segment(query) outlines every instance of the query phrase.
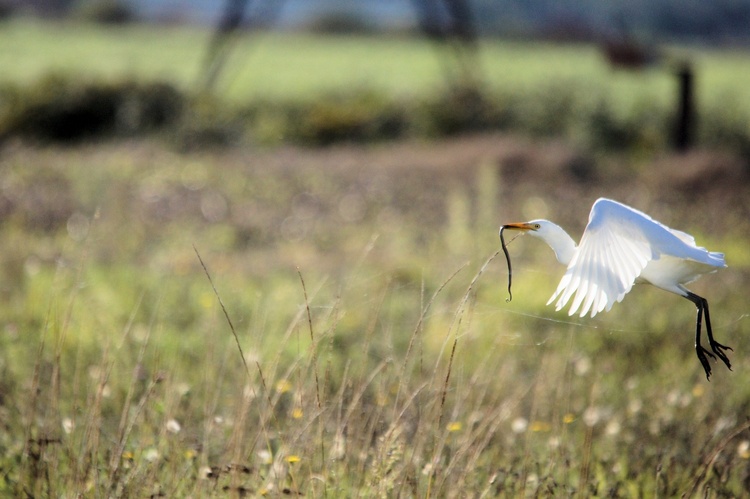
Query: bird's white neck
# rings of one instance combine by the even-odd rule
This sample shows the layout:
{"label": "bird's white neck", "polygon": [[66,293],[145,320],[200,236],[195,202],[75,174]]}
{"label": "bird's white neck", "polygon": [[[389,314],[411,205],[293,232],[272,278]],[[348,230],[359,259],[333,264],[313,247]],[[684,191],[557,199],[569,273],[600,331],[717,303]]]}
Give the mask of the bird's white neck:
{"label": "bird's white neck", "polygon": [[576,244],[573,239],[569,236],[565,230],[552,222],[546,221],[546,230],[536,231],[530,231],[529,234],[541,239],[549,245],[555,253],[557,260],[564,265],[568,265],[572,259],[576,248]]}

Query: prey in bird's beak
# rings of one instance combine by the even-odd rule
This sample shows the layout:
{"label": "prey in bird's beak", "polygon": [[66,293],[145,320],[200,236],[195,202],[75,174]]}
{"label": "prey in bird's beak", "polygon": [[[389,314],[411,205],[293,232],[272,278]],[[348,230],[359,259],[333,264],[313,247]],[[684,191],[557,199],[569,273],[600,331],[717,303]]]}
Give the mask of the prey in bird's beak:
{"label": "prey in bird's beak", "polygon": [[[539,229],[537,225],[530,223],[510,223],[501,226],[499,233],[502,249],[506,258],[508,269],[508,290],[509,296],[506,302],[510,302],[512,298],[511,286],[512,282],[512,270],[510,257],[506,245],[503,234],[504,230],[508,229],[511,230],[518,230],[523,231],[522,234],[526,231]],[[511,239],[508,244],[513,240]]]}

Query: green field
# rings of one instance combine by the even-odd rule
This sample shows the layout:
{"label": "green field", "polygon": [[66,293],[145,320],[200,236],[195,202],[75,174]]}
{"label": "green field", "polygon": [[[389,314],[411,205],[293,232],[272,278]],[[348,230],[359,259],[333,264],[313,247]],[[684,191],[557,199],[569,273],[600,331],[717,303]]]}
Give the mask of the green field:
{"label": "green field", "polygon": [[[261,33],[238,37],[220,87],[221,95],[230,100],[244,102],[258,98],[293,100],[359,86],[406,95],[423,95],[444,84],[443,68],[446,55],[427,41],[398,36],[387,38],[357,37],[327,37],[290,33]],[[16,21],[0,25],[0,42],[5,49],[0,54],[1,81],[32,82],[51,71],[91,78],[110,78],[165,79],[189,90],[196,84],[210,34],[207,30],[182,27],[99,27],[82,24],[56,24]],[[750,89],[743,83],[750,78],[750,58],[746,52],[669,47],[665,49],[665,65],[635,73],[611,70],[596,46],[487,40],[481,43],[480,63],[482,73],[490,88],[508,92],[538,88],[542,91],[569,84],[595,95],[612,95],[628,105],[654,97],[669,103],[674,83],[670,68],[673,61],[692,60],[698,71],[698,101],[706,105],[720,105],[729,95],[741,103],[750,102]]]}
{"label": "green field", "polygon": [[[85,110],[86,97],[132,102],[114,113],[119,124],[105,126],[130,135],[139,131],[128,119],[145,106],[162,104],[180,122],[174,142],[195,143],[197,137],[214,137],[219,143],[246,142],[269,145],[283,143],[324,144],[344,140],[374,141],[408,137],[433,138],[468,130],[505,130],[538,137],[559,136],[590,150],[627,151],[638,157],[663,151],[672,143],[677,84],[674,72],[680,61],[692,61],[696,75],[695,104],[698,117],[693,142],[703,148],[722,149],[745,157],[750,149],[750,91],[744,83],[750,75],[750,57],[740,50],[724,51],[667,46],[660,64],[636,72],[610,69],[597,46],[492,40],[482,41],[478,58],[478,87],[461,87],[447,50],[411,37],[319,36],[297,33],[253,33],[236,38],[222,76],[212,96],[200,93],[200,73],[210,32],[192,27],[96,27],[83,24],[16,21],[0,25],[0,43],[6,48],[0,56],[0,135],[27,134],[56,119],[45,120],[46,113],[72,112],[84,104],[83,115],[98,116],[94,110]],[[167,84],[148,104],[133,85],[158,84]],[[186,104],[178,114],[169,96],[175,96]],[[455,91],[464,88],[479,89],[474,95]],[[88,129],[100,129],[93,122]]]}
{"label": "green field", "polygon": [[[561,140],[533,140],[494,134],[431,142],[419,141],[329,147],[228,148],[182,153],[151,137],[57,147],[12,140],[0,146],[0,469],[0,495],[24,497],[222,497],[231,496],[390,497],[604,496],[611,497],[738,497],[750,494],[750,393],[747,295],[750,291],[750,245],[745,164],[731,156],[702,151],[632,164],[622,157],[585,157]],[[694,283],[693,291],[709,299],[716,338],[732,347],[733,372],[716,363],[709,383],[692,349],[696,310],[687,300],[639,285],[620,305],[595,318],[571,318],[544,305],[563,272],[546,246],[528,237],[513,242],[514,300],[507,303],[507,268],[499,251],[498,224],[548,216],[580,235],[592,202],[601,195],[624,200],[695,236],[701,245],[726,253],[729,268]],[[27,55],[8,78],[30,82],[53,67],[97,77],[168,78],[187,86],[193,77],[205,34],[181,28],[157,33],[146,28],[106,31],[25,24],[3,25],[2,44]],[[309,79],[270,62],[272,40],[312,50],[340,46],[341,40],[265,35],[241,57],[262,62],[262,72],[236,72],[225,80],[231,100],[267,94],[295,100],[332,87],[365,82],[331,68]],[[382,80],[398,92],[416,92],[441,82],[432,49],[422,42],[348,40],[341,60],[361,60],[368,46],[399,54],[370,61],[390,74],[419,67],[418,75]],[[488,49],[509,60],[530,54],[566,54],[601,77],[626,83],[628,76],[608,74],[590,48],[498,44]],[[531,69],[517,72],[506,81],[543,77],[552,62]],[[710,58],[720,75],[733,55]],[[593,172],[581,173],[581,161],[592,161]],[[3,50],[0,68],[14,67]],[[78,42],[80,53],[61,41]]]}

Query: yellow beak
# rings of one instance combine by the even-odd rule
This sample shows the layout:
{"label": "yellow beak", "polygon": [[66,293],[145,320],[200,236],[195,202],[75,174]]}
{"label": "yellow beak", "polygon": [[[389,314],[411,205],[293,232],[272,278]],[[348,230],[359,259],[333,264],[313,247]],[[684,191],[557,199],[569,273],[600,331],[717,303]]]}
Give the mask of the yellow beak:
{"label": "yellow beak", "polygon": [[503,225],[503,229],[520,230],[526,231],[531,230],[536,230],[536,229],[533,224],[527,223],[512,223]]}

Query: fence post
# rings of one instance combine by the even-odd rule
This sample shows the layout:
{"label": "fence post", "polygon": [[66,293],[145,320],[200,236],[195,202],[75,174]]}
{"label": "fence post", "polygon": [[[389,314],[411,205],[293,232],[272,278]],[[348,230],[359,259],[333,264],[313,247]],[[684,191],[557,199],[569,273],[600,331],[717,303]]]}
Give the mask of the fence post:
{"label": "fence post", "polygon": [[676,74],[678,81],[678,93],[677,112],[674,133],[674,146],[677,151],[685,151],[692,146],[695,126],[694,85],[694,72],[691,64],[687,62],[683,62],[677,69]]}

